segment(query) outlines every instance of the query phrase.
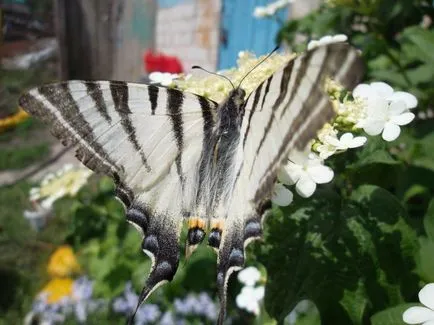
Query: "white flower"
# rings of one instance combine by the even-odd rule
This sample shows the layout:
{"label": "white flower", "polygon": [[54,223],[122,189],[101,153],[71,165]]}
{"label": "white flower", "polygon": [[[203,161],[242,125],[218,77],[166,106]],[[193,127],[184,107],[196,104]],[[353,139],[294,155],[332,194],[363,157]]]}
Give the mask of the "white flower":
{"label": "white flower", "polygon": [[251,266],[246,268],[245,268],[238,273],[238,280],[242,283],[247,286],[253,286],[259,281],[261,277],[261,273],[259,271],[256,267]]}
{"label": "white flower", "polygon": [[343,42],[347,41],[348,37],[346,35],[342,34],[339,34],[335,35],[327,35],[322,37],[318,40],[311,40],[308,44],[306,49],[311,50],[317,47],[327,45],[332,43]]}
{"label": "white flower", "polygon": [[322,184],[330,182],[333,178],[334,174],[333,170],[329,167],[323,165],[323,161],[317,156],[311,153],[310,155],[302,154],[294,155],[289,162],[278,176],[279,180],[284,184],[291,185],[296,183],[296,190],[299,195],[306,198],[311,196],[315,191],[317,184]]}
{"label": "white flower", "polygon": [[257,18],[261,18],[273,16],[277,11],[284,8],[289,4],[293,2],[295,0],[278,0],[264,7],[259,6],[254,9],[253,16]]}
{"label": "white flower", "polygon": [[319,145],[317,148],[320,158],[325,159],[329,157],[338,151],[344,151],[350,148],[356,148],[362,146],[367,142],[367,138],[363,136],[359,136],[355,137],[352,133],[347,132],[342,135],[339,139],[335,136],[326,136],[322,145]]}
{"label": "white flower", "polygon": [[387,141],[392,141],[399,137],[400,131],[400,127],[409,123],[414,119],[415,115],[408,110],[417,106],[417,99],[411,94],[404,92],[394,92],[392,87],[385,83],[381,82],[374,82],[369,85],[365,84],[358,85],[354,90],[353,95],[356,99],[359,98],[365,100],[365,118],[359,121],[356,126],[363,128],[366,133],[370,135],[377,135],[382,134],[382,138]]}
{"label": "white flower", "polygon": [[236,303],[238,307],[256,315],[259,315],[260,309],[260,303],[263,299],[265,290],[263,286],[257,287],[256,288],[249,286],[244,286],[236,298]]}
{"label": "white flower", "polygon": [[34,210],[26,210],[23,212],[24,216],[29,222],[32,228],[37,231],[41,230],[46,224],[47,220],[48,220],[52,213],[52,208],[46,209],[36,202],[32,204],[34,205]]}
{"label": "white flower", "polygon": [[422,304],[427,307],[416,306],[418,307],[411,307],[403,313],[403,321],[408,324],[413,324],[434,325],[434,282],[426,285],[420,290],[419,295],[419,299]]}
{"label": "white flower", "polygon": [[280,206],[288,206],[293,200],[293,193],[289,190],[283,185],[279,183],[274,184],[274,188],[271,200],[274,203]]}
{"label": "white flower", "polygon": [[149,77],[151,83],[158,83],[162,85],[163,86],[171,86],[174,80],[180,76],[177,74],[166,73],[158,72],[153,72],[151,73],[150,73],[148,77]]}

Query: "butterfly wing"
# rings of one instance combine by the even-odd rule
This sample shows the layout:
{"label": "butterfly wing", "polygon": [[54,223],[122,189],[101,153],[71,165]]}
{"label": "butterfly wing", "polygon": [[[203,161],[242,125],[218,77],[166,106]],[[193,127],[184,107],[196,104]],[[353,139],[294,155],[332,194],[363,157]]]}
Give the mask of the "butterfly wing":
{"label": "butterfly wing", "polygon": [[323,87],[325,78],[330,77],[348,89],[352,89],[360,79],[363,69],[360,57],[355,49],[346,44],[331,44],[307,52],[291,61],[260,85],[249,97],[246,102],[238,151],[242,152],[243,161],[240,166],[234,188],[233,199],[228,210],[230,214],[226,219],[218,256],[218,274],[217,279],[222,307],[220,314],[219,323],[223,323],[226,295],[226,285],[231,272],[244,266],[244,249],[248,242],[262,235],[261,219],[265,211],[270,205],[269,199],[277,173],[291,150],[304,148],[322,126],[334,116],[334,109]]}
{"label": "butterfly wing", "polygon": [[127,219],[145,236],[141,247],[153,260],[153,266],[145,288],[141,297],[141,301],[145,299],[155,287],[163,281],[171,280],[175,273],[179,259],[179,247],[178,240],[184,212],[189,210],[192,203],[189,199],[196,183],[197,168],[205,135],[209,133],[213,126],[217,104],[202,97],[172,89],[140,84],[111,81],[71,81],[38,87],[21,96],[20,104],[25,110],[46,122],[52,127],[52,133],[61,140],[64,145],[76,146],[76,157],[90,169],[109,175],[115,180],[117,197],[123,202],[127,210]]}

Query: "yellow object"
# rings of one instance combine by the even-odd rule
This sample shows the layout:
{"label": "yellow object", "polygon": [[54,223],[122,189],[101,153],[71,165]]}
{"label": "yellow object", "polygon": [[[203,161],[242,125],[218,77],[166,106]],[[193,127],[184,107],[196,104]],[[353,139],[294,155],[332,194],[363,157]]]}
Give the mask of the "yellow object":
{"label": "yellow object", "polygon": [[73,279],[69,278],[54,278],[41,290],[40,294],[46,295],[46,302],[50,304],[57,303],[63,298],[72,296]]}
{"label": "yellow object", "polygon": [[18,112],[12,115],[2,119],[0,119],[0,133],[5,131],[17,125],[25,120],[29,117],[29,114],[26,112],[20,107],[19,106]]}
{"label": "yellow object", "polygon": [[47,271],[50,276],[55,277],[67,277],[71,275],[80,271],[80,266],[74,253],[71,247],[66,245],[63,245],[58,248],[51,256],[48,264]]}

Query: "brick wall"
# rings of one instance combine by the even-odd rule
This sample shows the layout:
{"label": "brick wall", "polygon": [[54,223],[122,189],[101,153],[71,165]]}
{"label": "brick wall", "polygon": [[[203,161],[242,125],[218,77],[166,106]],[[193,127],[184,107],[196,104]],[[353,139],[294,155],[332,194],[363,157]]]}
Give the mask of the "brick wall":
{"label": "brick wall", "polygon": [[215,70],[217,65],[219,38],[220,12],[220,0],[182,0],[171,6],[158,8],[157,12],[155,42],[156,49],[162,53],[177,56],[181,61],[185,71],[189,71],[192,65],[200,65],[208,69]]}

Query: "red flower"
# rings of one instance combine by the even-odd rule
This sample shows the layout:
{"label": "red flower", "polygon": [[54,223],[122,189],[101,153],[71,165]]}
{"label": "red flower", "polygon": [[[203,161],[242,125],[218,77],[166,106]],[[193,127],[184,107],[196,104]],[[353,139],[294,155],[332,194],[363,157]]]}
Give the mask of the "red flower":
{"label": "red flower", "polygon": [[143,58],[144,62],[145,70],[149,73],[157,71],[160,72],[179,73],[183,73],[183,68],[181,63],[179,59],[174,56],[170,56],[153,52],[149,50],[145,52]]}

